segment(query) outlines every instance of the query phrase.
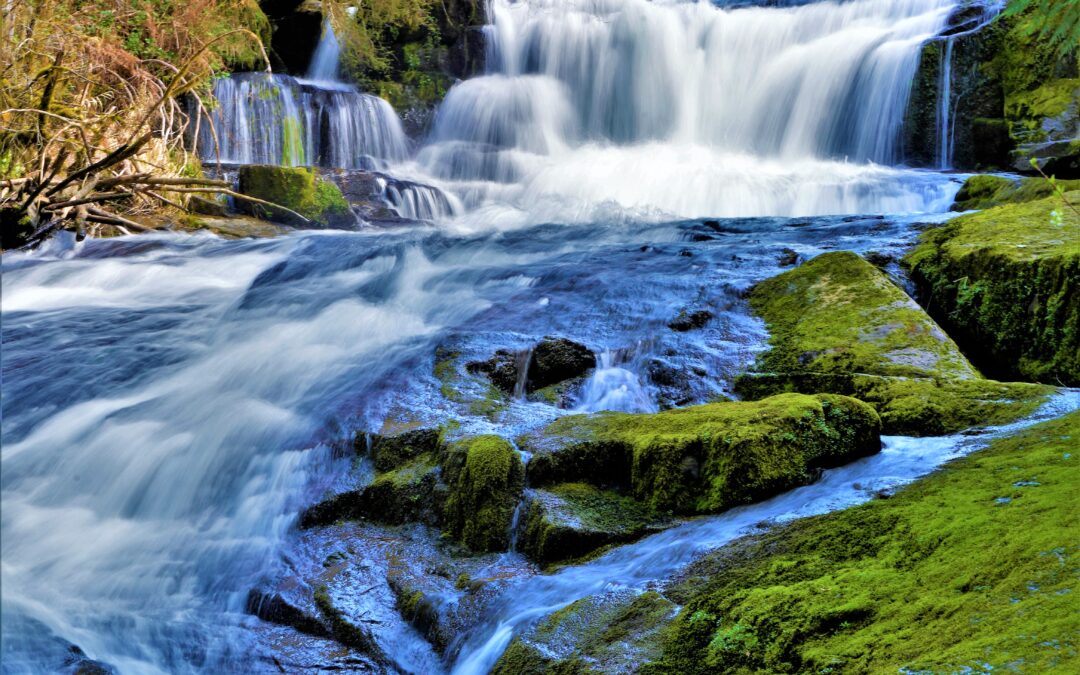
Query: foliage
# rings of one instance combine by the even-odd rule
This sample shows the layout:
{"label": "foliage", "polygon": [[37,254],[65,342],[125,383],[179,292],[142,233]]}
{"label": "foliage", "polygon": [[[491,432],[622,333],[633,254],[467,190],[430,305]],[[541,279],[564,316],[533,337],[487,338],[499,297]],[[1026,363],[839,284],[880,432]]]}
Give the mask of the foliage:
{"label": "foliage", "polygon": [[1018,18],[1021,31],[1026,35],[1046,42],[1055,48],[1061,56],[1068,54],[1080,47],[1080,3],[1061,0],[1010,0],[1001,16],[1005,18]]}
{"label": "foliage", "polygon": [[[94,191],[94,182],[138,175],[191,178],[189,168],[197,164],[184,147],[183,138],[189,121],[178,99],[186,93],[202,100],[214,76],[230,67],[253,67],[266,61],[261,42],[268,35],[269,23],[254,0],[26,0],[6,4],[0,25],[0,178],[18,179],[0,189],[0,208],[5,209],[4,221],[27,221],[32,228],[48,227],[67,218],[85,222],[137,225],[115,214],[95,215],[102,208],[79,203],[63,209],[56,205],[94,197],[94,204],[107,200],[121,214],[136,214],[187,198],[184,190],[153,190],[128,184],[108,192]],[[67,191],[51,189],[62,182]],[[207,191],[205,187],[190,188],[185,191]],[[66,175],[78,178],[64,183]]]}

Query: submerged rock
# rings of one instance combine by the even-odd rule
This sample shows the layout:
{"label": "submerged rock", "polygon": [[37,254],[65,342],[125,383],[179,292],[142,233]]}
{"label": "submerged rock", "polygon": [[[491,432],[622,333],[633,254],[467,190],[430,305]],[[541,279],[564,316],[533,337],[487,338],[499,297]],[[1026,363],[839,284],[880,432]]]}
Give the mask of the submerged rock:
{"label": "submerged rock", "polygon": [[[1080,386],[1080,239],[1074,234],[1080,230],[1080,217],[1056,196],[1026,203],[1006,205],[964,216],[923,234],[919,246],[905,258],[919,297],[924,299],[931,313],[958,341],[979,365],[990,375]],[[1074,204],[1080,204],[1080,190],[1065,195]]]}
{"label": "submerged rock", "polygon": [[821,468],[835,466],[880,450],[878,415],[866,404],[843,396],[811,396],[788,394],[760,401],[715,403],[652,414],[611,413],[565,417],[519,440],[523,448],[534,453],[528,468],[531,485],[538,487],[566,482],[586,482],[602,487],[619,487],[651,511],[682,514],[709,513],[755,501],[813,480]]}
{"label": "submerged rock", "polygon": [[683,310],[673,319],[668,323],[668,327],[677,332],[688,332],[688,331],[702,328],[708,324],[714,317],[713,313],[707,310],[698,310],[690,312]]}
{"label": "submerged rock", "polygon": [[1027,384],[1006,384],[983,379],[957,346],[919,306],[878,269],[852,252],[822,254],[800,267],[755,285],[750,296],[751,308],[766,321],[770,332],[770,350],[759,357],[754,371],[736,379],[736,391],[745,398],[760,398],[783,391],[832,392],[855,396],[877,408],[886,434],[931,435],[953,432],[979,424],[1010,422],[1032,411],[1052,390]]}

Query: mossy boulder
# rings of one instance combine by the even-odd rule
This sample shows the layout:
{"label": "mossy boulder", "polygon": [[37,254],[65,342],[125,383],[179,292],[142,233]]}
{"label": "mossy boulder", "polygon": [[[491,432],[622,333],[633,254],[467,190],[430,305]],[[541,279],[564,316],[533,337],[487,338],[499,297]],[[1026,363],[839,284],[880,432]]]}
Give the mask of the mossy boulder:
{"label": "mossy boulder", "polygon": [[663,657],[642,670],[647,673],[853,672],[998,672],[1020,667],[1024,672],[1076,672],[1080,666],[1075,597],[1080,550],[1074,545],[1080,512],[1075,506],[1075,486],[1080,477],[1080,411],[992,442],[991,447],[959,460],[897,492],[894,496],[831,514],[799,520],[760,536],[735,542],[692,565],[681,582],[664,593],[683,608],[663,638]]}
{"label": "mossy boulder", "polygon": [[531,492],[528,497],[525,514],[525,527],[519,544],[521,551],[536,561],[546,564],[580,558],[612,544],[626,543],[663,528],[664,522],[653,515],[646,507],[631,498],[584,483],[566,483]]}
{"label": "mossy boulder", "polygon": [[[1055,187],[1051,182],[1043,178],[1020,178],[998,175],[979,174],[967,179],[956,196],[951,210],[956,211],[978,210],[1009,203],[1021,203],[1049,197],[1055,195]],[[1080,179],[1071,181],[1057,181],[1058,186],[1065,191],[1080,190]]]}
{"label": "mossy boulder", "polygon": [[[395,435],[370,437],[370,455],[376,471],[383,472],[394,470],[414,460],[422,455],[436,455],[440,452],[442,444],[440,429],[411,429]],[[357,447],[358,452],[364,452],[366,448]],[[367,445],[368,437],[361,437]]]}
{"label": "mossy boulder", "polygon": [[[994,376],[1080,386],[1080,235],[1080,217],[1055,197],[1018,204],[1011,204],[960,217],[942,227],[924,232],[919,245],[904,259],[918,294],[933,316],[954,336],[983,370]],[[1065,195],[1074,204],[1080,204],[1080,190]]]}
{"label": "mossy boulder", "polygon": [[348,203],[334,183],[319,178],[312,169],[303,167],[288,167],[269,165],[247,165],[239,167],[239,193],[267,201],[297,212],[310,222],[305,222],[287,211],[256,203],[240,201],[238,205],[255,216],[298,226],[321,227],[347,227],[355,222]]}
{"label": "mossy boulder", "polygon": [[709,513],[756,501],[815,479],[820,468],[835,466],[880,450],[880,420],[871,407],[845,396],[785,394],[760,401],[715,403],[651,414],[607,413],[564,417],[520,440],[522,447],[533,452],[529,465],[530,483],[536,487],[564,482],[588,482],[601,486],[618,486],[653,512],[684,514]]}
{"label": "mossy boulder", "polygon": [[823,253],[803,266],[757,284],[749,295],[752,309],[765,320],[770,331],[770,349],[758,358],[754,372],[739,376],[735,389],[743,398],[759,398],[786,391],[829,392],[851,395],[873,405],[880,415],[886,434],[933,435],[958,431],[977,424],[1010,422],[1031,412],[1051,392],[1048,388],[1022,384],[1005,384],[983,379],[957,346],[923,310],[882,272],[852,252]]}
{"label": "mossy boulder", "polygon": [[519,454],[506,440],[496,436],[479,436],[465,439],[449,445],[444,466],[445,480],[449,488],[445,511],[445,528],[453,536],[475,552],[507,550],[513,513],[521,497],[524,485],[524,467]]}

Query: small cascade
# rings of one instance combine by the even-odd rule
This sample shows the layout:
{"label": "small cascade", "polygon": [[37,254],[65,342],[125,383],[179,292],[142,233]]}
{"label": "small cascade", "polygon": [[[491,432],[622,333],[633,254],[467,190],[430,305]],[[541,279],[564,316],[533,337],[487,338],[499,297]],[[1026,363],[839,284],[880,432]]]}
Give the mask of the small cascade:
{"label": "small cascade", "polygon": [[433,221],[459,214],[461,210],[444,191],[433,186],[385,177],[380,179],[382,190],[382,199],[402,217],[414,220]]}
{"label": "small cascade", "polygon": [[945,40],[943,52],[939,90],[937,118],[938,158],[937,167],[944,170],[951,168],[953,156],[953,125],[951,112],[952,98],[952,59],[954,43],[954,38],[950,37]]}
{"label": "small cascade", "polygon": [[517,353],[515,359],[515,365],[517,369],[518,376],[514,386],[513,397],[516,399],[524,399],[526,395],[528,380],[528,373],[532,360],[534,348],[530,346],[528,349]]}
{"label": "small cascade", "polygon": [[657,412],[659,408],[653,397],[648,394],[642,385],[640,377],[630,367],[628,359],[616,352],[606,351],[600,355],[600,363],[583,387],[575,412],[587,413],[606,411],[613,411],[634,413]]}
{"label": "small cascade", "polygon": [[288,76],[246,72],[219,79],[213,87],[218,106],[208,113],[214,128],[204,120],[199,132],[199,151],[204,160],[241,164],[277,164],[291,166],[317,166],[352,169],[382,167],[388,162],[401,161],[407,154],[407,141],[398,118],[390,104],[380,98],[359,92],[350,85],[302,80]]}
{"label": "small cascade", "polygon": [[340,57],[340,46],[330,22],[326,21],[323,26],[322,35],[313,56],[307,74],[307,78],[312,80],[330,82],[337,82]]}

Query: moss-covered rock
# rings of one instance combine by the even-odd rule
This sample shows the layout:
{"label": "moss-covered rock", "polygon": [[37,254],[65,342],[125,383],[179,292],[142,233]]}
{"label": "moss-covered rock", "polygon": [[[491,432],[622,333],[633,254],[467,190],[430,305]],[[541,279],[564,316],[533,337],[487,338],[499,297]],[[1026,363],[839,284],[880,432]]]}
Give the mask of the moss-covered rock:
{"label": "moss-covered rock", "polygon": [[745,398],[759,398],[785,391],[842,393],[871,403],[880,414],[886,433],[930,435],[952,432],[980,423],[1012,421],[1028,413],[1050,393],[1047,388],[1022,384],[1004,384],[982,379],[957,346],[919,306],[878,269],[851,252],[836,252],[819,256],[804,265],[754,286],[750,298],[752,309],[765,320],[770,331],[770,350],[759,357],[754,372],[738,377],[735,390]]}
{"label": "moss-covered rock", "polygon": [[[1080,386],[1080,235],[1080,217],[1055,197],[1019,204],[1006,205],[964,216],[923,234],[919,246],[904,259],[919,295],[933,315],[960,342],[979,366],[990,375]],[[1080,191],[1066,195],[1073,204],[1080,203]]]}
{"label": "moss-covered rock", "polygon": [[[1015,178],[1006,176],[979,174],[967,179],[956,196],[951,209],[955,211],[980,210],[1008,203],[1021,203],[1050,197],[1055,194],[1054,184],[1043,178]],[[1056,182],[1062,190],[1080,190],[1080,180]]]}
{"label": "moss-covered rock", "polygon": [[640,503],[628,497],[584,483],[568,483],[532,491],[527,501],[524,531],[519,544],[522,552],[541,563],[560,562],[588,555],[606,546],[629,542],[662,528],[664,524]]}
{"label": "moss-covered rock", "polygon": [[493,673],[562,673],[569,674],[593,672],[622,673],[637,671],[643,664],[660,657],[660,631],[676,614],[677,606],[655,590],[638,595],[631,592],[586,597],[558,610],[510,644],[494,668]]}
{"label": "moss-covered rock", "polygon": [[843,396],[785,394],[760,401],[715,403],[652,414],[609,413],[565,417],[520,440],[523,447],[534,452],[529,464],[530,481],[534,486],[575,481],[620,486],[651,511],[683,514],[708,513],[751,502],[814,480],[820,468],[837,465],[879,451],[880,420],[869,405]]}
{"label": "moss-covered rock", "polygon": [[310,527],[330,524],[340,520],[351,520],[363,518],[391,525],[418,522],[434,526],[440,525],[446,490],[440,481],[440,470],[433,455],[421,455],[410,462],[391,470],[378,474],[370,484],[362,489],[343,492],[319,503],[304,512],[300,520],[301,527]]}
{"label": "moss-covered rock", "polygon": [[664,657],[643,670],[649,673],[853,672],[985,672],[1018,669],[1028,672],[1075,672],[1080,666],[1075,599],[1079,550],[1073,536],[1080,522],[1073,492],[1080,473],[1076,449],[1080,443],[1079,412],[996,441],[989,447],[903,489],[889,499],[793,523],[756,538],[733,543],[692,566],[684,582],[664,592],[684,607],[663,640]]}
{"label": "moss-covered rock", "polygon": [[513,512],[520,499],[524,485],[524,466],[518,453],[506,440],[496,436],[477,436],[459,441],[449,446],[444,464],[445,478],[449,491],[446,506],[446,528],[449,533],[471,549],[477,552],[505,550],[508,545]]}
{"label": "moss-covered rock", "polygon": [[[414,460],[422,455],[436,456],[440,451],[442,443],[440,429],[412,429],[390,436],[375,436],[370,438],[370,455],[376,471],[383,472],[390,471]],[[362,440],[366,446],[367,437],[359,437],[358,442]],[[366,448],[357,447],[358,452],[363,452]]]}
{"label": "moss-covered rock", "polygon": [[247,165],[239,167],[239,191],[246,195],[268,201],[296,212],[311,221],[307,224],[294,215],[283,210],[251,202],[240,202],[239,206],[253,215],[294,225],[303,225],[319,227],[342,227],[351,225],[354,221],[349,205],[335,184],[319,178],[311,168],[265,165]]}

